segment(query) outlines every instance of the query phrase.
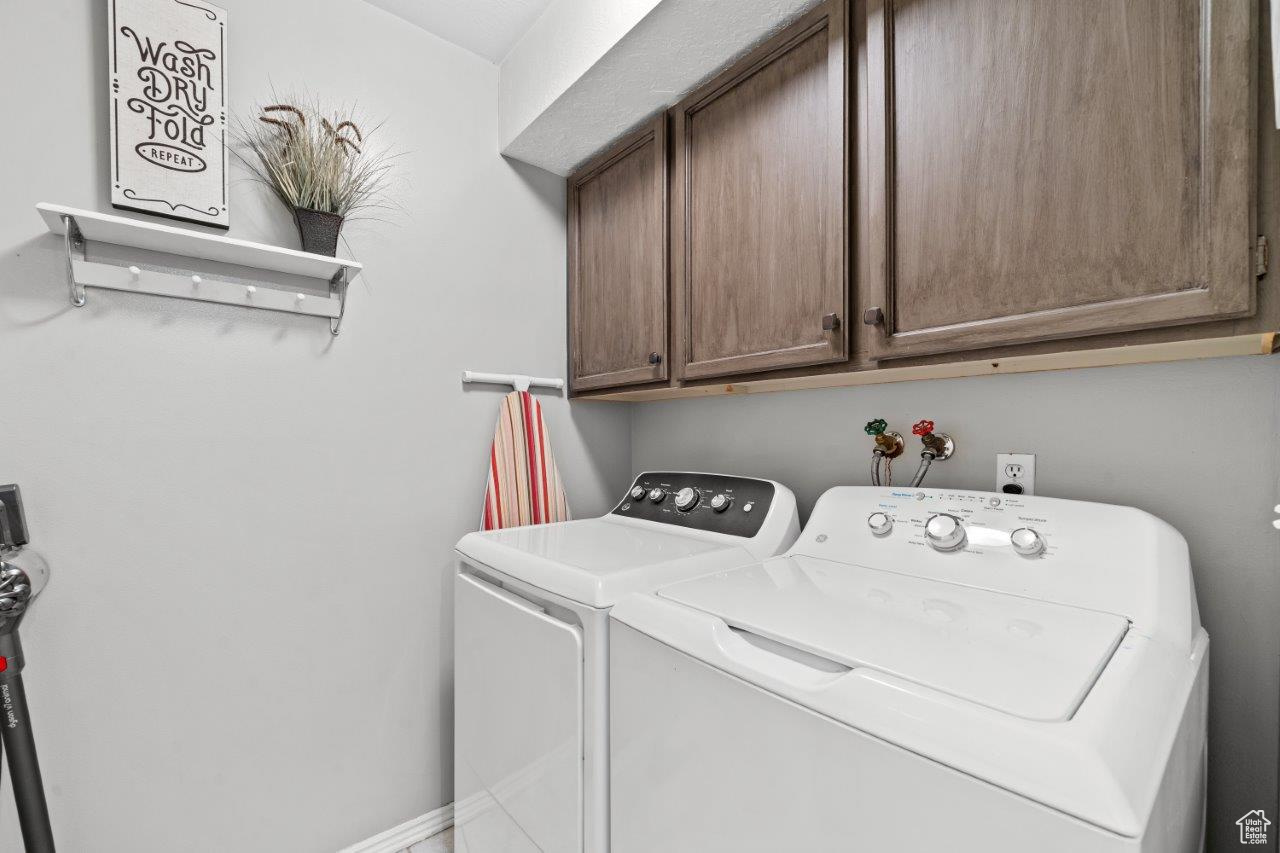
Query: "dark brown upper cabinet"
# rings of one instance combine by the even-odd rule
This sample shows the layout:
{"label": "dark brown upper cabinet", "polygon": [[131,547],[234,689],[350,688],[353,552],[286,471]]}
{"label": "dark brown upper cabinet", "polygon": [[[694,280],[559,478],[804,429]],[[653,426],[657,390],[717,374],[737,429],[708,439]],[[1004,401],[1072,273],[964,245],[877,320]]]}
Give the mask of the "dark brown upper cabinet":
{"label": "dark brown upper cabinet", "polygon": [[568,181],[569,318],[570,388],[575,391],[659,381],[668,378],[667,327],[668,220],[667,216],[666,119],[660,115],[650,126],[585,166]]}
{"label": "dark brown upper cabinet", "polygon": [[1250,73],[1256,61],[1255,0],[1077,0],[1073,2],[1008,3],[1001,0],[867,0],[868,122],[868,303],[869,343],[873,358],[893,358],[1251,315],[1256,303],[1253,262],[1255,92]]}
{"label": "dark brown upper cabinet", "polygon": [[672,268],[678,350],[683,378],[708,377],[845,360],[847,351],[845,217],[847,193],[845,3],[833,0],[824,4],[677,105],[673,111]]}

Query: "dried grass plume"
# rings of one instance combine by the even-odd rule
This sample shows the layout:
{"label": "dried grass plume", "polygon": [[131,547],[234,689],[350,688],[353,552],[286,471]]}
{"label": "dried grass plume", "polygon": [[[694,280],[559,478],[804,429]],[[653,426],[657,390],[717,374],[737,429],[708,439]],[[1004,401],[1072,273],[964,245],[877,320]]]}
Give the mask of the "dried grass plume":
{"label": "dried grass plume", "polygon": [[258,107],[252,120],[238,122],[233,134],[241,149],[235,153],[255,177],[268,186],[289,209],[302,208],[337,214],[346,219],[368,217],[384,207],[389,175],[397,155],[373,147],[371,140],[380,125],[361,129],[351,110],[323,111],[314,100],[291,98]]}

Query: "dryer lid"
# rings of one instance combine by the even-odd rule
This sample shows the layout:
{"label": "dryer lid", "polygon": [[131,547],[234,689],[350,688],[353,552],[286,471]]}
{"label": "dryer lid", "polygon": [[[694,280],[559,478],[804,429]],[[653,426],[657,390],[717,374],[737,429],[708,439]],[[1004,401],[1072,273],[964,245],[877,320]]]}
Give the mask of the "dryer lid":
{"label": "dryer lid", "polygon": [[733,627],[848,667],[877,670],[965,700],[1029,720],[1058,721],[1069,719],[1088,693],[1127,630],[1129,621],[1116,615],[805,556],[776,559],[660,589],[659,596],[714,615]]}
{"label": "dryer lid", "polygon": [[655,525],[608,517],[552,524],[518,527],[465,535],[456,546],[462,557],[556,595],[597,608],[612,606],[619,598],[633,592],[649,592],[662,585],[750,563],[753,557],[746,549],[694,531],[669,532]]}

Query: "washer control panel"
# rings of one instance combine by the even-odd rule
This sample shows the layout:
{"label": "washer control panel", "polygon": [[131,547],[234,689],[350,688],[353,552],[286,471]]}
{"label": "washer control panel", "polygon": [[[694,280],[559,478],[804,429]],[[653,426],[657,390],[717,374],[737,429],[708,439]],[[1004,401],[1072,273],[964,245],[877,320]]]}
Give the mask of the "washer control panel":
{"label": "washer control panel", "polygon": [[1185,647],[1199,625],[1186,540],[1169,524],[1137,508],[1046,497],[948,489],[841,486],[830,489],[819,498],[801,535],[787,554],[795,558],[811,558],[977,588],[1122,615],[1153,637],[1159,634]]}
{"label": "washer control panel", "polygon": [[612,514],[669,524],[676,526],[751,538],[759,532],[775,496],[775,486],[767,480],[712,474],[671,472],[649,472],[638,476]]}
{"label": "washer control panel", "polygon": [[980,552],[994,548],[1028,559],[1043,558],[1050,553],[1048,528],[1054,527],[1043,504],[1028,497],[930,489],[912,491],[891,489],[876,495],[865,522],[871,539],[901,538],[915,545],[925,545],[939,553],[967,551]]}

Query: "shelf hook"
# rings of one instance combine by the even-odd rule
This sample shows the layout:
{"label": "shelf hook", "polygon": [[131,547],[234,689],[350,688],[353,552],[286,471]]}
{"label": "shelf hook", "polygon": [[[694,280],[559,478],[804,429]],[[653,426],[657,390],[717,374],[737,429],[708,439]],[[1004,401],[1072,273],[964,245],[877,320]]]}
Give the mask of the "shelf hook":
{"label": "shelf hook", "polygon": [[73,262],[73,249],[79,249],[84,260],[85,241],[74,217],[65,214],[61,217],[64,225],[64,243],[67,259],[67,272],[71,301],[74,307],[83,307],[86,303],[86,296],[84,287],[78,284],[75,278]]}
{"label": "shelf hook", "polygon": [[331,320],[331,333],[334,337],[339,334],[345,310],[348,286],[348,269],[344,266],[337,271],[330,282],[330,291],[337,296],[339,303],[339,315]]}

